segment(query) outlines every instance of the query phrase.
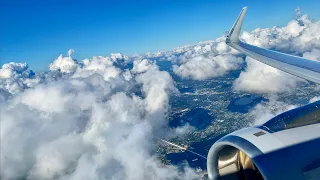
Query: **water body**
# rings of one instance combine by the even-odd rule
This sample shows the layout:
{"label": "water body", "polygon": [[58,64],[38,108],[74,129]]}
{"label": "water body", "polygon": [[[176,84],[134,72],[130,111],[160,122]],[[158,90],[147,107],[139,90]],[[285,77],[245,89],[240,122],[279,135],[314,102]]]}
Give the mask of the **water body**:
{"label": "water body", "polygon": [[194,93],[195,91],[196,90],[192,87],[181,87],[183,88],[179,88],[179,92],[182,93]]}
{"label": "water body", "polygon": [[174,114],[171,121],[169,122],[169,126],[172,127],[176,128],[177,127],[187,125],[185,124],[189,123],[189,125],[194,127],[199,130],[202,130],[209,126],[214,119],[214,117],[209,114],[210,111],[206,109],[202,108],[195,108],[186,112],[182,112]]}
{"label": "water body", "polygon": [[267,101],[268,100],[264,98],[259,96],[253,95],[245,95],[245,96],[234,98],[230,101],[230,103],[227,108],[229,111],[233,112],[248,113],[251,108],[252,108],[263,101]]}

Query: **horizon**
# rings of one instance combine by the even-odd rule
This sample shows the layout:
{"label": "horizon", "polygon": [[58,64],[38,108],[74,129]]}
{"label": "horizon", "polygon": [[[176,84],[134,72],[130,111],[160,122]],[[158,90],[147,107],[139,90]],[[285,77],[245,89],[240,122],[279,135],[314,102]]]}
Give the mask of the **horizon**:
{"label": "horizon", "polygon": [[[320,13],[316,9],[315,3],[298,0],[288,3],[284,2],[268,1],[269,6],[273,5],[272,14],[268,13],[270,9],[264,8],[265,2],[252,2],[248,1],[238,2],[229,1],[225,2],[216,2],[204,0],[197,2],[186,1],[182,2],[178,0],[172,1],[165,0],[154,3],[141,0],[136,3],[124,0],[116,2],[110,1],[101,4],[87,3],[81,1],[76,3],[72,1],[65,3],[61,1],[46,3],[35,1],[28,3],[20,2],[18,6],[4,0],[4,10],[1,14],[3,26],[2,35],[2,60],[0,65],[10,62],[26,62],[33,71],[41,71],[48,70],[47,64],[53,61],[61,54],[66,54],[69,49],[75,50],[74,59],[81,60],[95,56],[109,56],[113,53],[120,53],[130,57],[136,54],[142,55],[148,53],[171,51],[176,48],[217,39],[229,30],[240,9],[247,5],[249,9],[247,19],[242,30],[250,32],[257,28],[271,28],[275,26],[285,26],[290,20],[294,20],[295,8],[300,8],[303,14],[307,14],[314,19],[319,19]],[[228,6],[229,2],[233,2],[233,6]],[[117,12],[122,9],[125,13]]]}

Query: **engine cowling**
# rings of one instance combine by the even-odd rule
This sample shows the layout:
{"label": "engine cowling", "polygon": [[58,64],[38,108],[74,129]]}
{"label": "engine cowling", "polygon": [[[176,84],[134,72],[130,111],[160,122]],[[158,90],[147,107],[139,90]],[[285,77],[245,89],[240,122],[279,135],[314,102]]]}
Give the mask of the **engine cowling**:
{"label": "engine cowling", "polygon": [[233,134],[231,134],[222,138],[213,145],[210,149],[207,160],[207,166],[208,174],[210,179],[233,179],[237,180],[248,179],[248,180],[255,179],[259,180],[264,178],[256,162],[254,162],[251,158],[262,154],[262,152],[250,142],[240,137]]}
{"label": "engine cowling", "polygon": [[292,180],[299,179],[318,180],[320,177],[320,126],[319,124],[315,126],[314,125],[297,128],[275,133],[270,133],[257,128],[253,128],[245,129],[235,133],[233,133],[222,138],[211,147],[207,159],[207,168],[209,179],[218,179],[251,180],[268,179],[272,180],[277,179],[288,179]]}
{"label": "engine cowling", "polygon": [[243,129],[225,136],[212,145],[208,154],[207,161],[207,168],[209,179],[221,179],[250,180],[268,179],[272,180],[279,179],[291,179],[289,180],[300,179],[316,180],[320,179],[320,101],[280,114],[273,118],[261,126],[257,127]]}

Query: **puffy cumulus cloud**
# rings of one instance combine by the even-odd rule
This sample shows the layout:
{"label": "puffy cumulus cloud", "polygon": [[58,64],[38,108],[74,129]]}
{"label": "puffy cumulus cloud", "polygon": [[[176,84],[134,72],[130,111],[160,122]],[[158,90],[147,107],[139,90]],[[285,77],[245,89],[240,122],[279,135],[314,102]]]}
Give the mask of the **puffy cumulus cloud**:
{"label": "puffy cumulus cloud", "polygon": [[161,51],[154,53],[148,53],[145,55],[137,55],[132,58],[135,59],[142,59],[144,58],[159,61],[170,61],[173,65],[173,72],[179,76],[183,78],[187,78],[191,79],[200,80],[220,76],[225,74],[232,70],[238,69],[243,62],[240,54],[235,50],[226,45],[225,41],[225,37],[220,37],[214,41],[213,40],[201,42],[195,45],[188,45],[176,48],[171,51]]}
{"label": "puffy cumulus cloud", "polygon": [[320,21],[311,21],[307,14],[302,16],[298,16],[298,18],[289,22],[286,27],[280,27],[266,28],[264,29],[258,28],[251,32],[245,32],[241,35],[241,39],[242,39],[248,43],[265,48],[272,49],[294,54],[299,55],[309,50],[309,51],[313,48],[319,48],[319,42],[320,34],[317,30],[320,26]]}
{"label": "puffy cumulus cloud", "polygon": [[0,70],[0,89],[3,89],[3,93],[5,91],[10,93],[13,94],[20,92],[27,88],[33,87],[39,83],[43,81],[44,77],[43,74],[37,74],[33,72],[34,71],[28,69],[28,65],[25,63],[18,63],[10,62],[12,63],[4,64]]}
{"label": "puffy cumulus cloud", "polygon": [[271,93],[288,91],[292,90],[296,87],[299,82],[303,82],[303,80],[298,78],[294,76],[283,72],[272,67],[259,62],[249,57],[246,57],[247,67],[245,71],[241,72],[240,76],[235,80],[233,84],[234,90],[239,91],[253,92],[262,93]]}
{"label": "puffy cumulus cloud", "polygon": [[215,77],[221,76],[227,73],[232,70],[239,69],[243,61],[238,52],[226,45],[224,37],[216,39],[216,41],[210,41],[202,42],[196,45],[192,46],[186,46],[175,49],[173,52],[166,54],[165,58],[161,58],[164,60],[169,60],[173,62],[173,72],[179,76],[183,78],[193,79],[198,80],[202,80]]}
{"label": "puffy cumulus cloud", "polygon": [[74,72],[77,68],[78,66],[78,62],[74,59],[71,56],[74,51],[75,50],[71,49],[68,52],[68,56],[66,57],[65,58],[62,54],[55,60],[49,65],[49,69],[52,71],[59,71],[63,73],[70,73]]}
{"label": "puffy cumulus cloud", "polygon": [[277,100],[277,97],[273,96],[269,98],[269,101],[261,103],[257,105],[249,112],[250,116],[252,116],[254,120],[253,123],[253,125],[261,125],[277,115],[281,114],[282,113],[295,108],[299,106],[296,105],[288,104],[284,102],[280,101]]}
{"label": "puffy cumulus cloud", "polygon": [[[144,92],[149,92],[146,96],[147,106],[148,110],[153,111],[157,111],[162,110],[159,112],[168,108],[169,98],[165,91],[169,91],[177,94],[178,92],[173,83],[172,77],[170,76],[168,72],[162,71],[160,71],[156,68],[152,68],[152,69],[142,74],[139,74],[136,78],[137,81],[143,84],[142,88]],[[154,73],[157,72],[159,73]]]}
{"label": "puffy cumulus cloud", "polygon": [[103,76],[104,80],[109,80],[110,78],[114,78],[118,76],[121,72],[121,70],[117,67],[115,66],[115,62],[109,57],[99,56],[95,56],[91,59],[86,59],[82,61],[82,67],[78,67],[73,75],[73,77],[87,77],[94,74],[98,74]]}
{"label": "puffy cumulus cloud", "polygon": [[[320,32],[316,29],[320,29],[320,21],[313,21],[306,15],[301,15],[300,10],[297,10],[297,19],[289,22],[286,27],[277,27],[262,29],[259,28],[251,32],[244,32],[241,37],[245,41],[250,44],[269,49],[274,49],[283,52],[305,57],[312,60],[319,60],[320,54]],[[239,78],[234,83],[235,90],[266,93],[271,92],[279,92],[288,91],[297,86],[301,80],[285,73],[258,62],[253,62],[252,58],[247,58],[247,63],[248,65],[245,71],[241,73]]]}
{"label": "puffy cumulus cloud", "polygon": [[120,53],[111,53],[111,58],[115,61],[119,59],[123,59],[127,60],[128,58],[128,57]]}
{"label": "puffy cumulus cloud", "polygon": [[154,67],[156,67],[152,65],[148,59],[143,59],[141,60],[137,60],[133,62],[133,67],[132,72],[137,73],[141,73],[145,72],[150,69]]}
{"label": "puffy cumulus cloud", "polygon": [[[0,88],[7,92],[11,94],[15,94],[23,91],[28,88],[31,88],[39,84],[47,81],[56,80],[62,77],[68,78],[72,75],[72,78],[88,77],[92,75],[97,74],[101,75],[107,82],[110,78],[114,78],[122,73],[120,68],[126,65],[129,61],[128,57],[123,55],[119,53],[110,55],[112,57],[99,56],[95,56],[90,59],[86,59],[80,62],[72,58],[73,49],[68,50],[68,56],[61,55],[56,59],[49,65],[49,72],[44,72],[36,73],[29,69],[27,63],[16,63],[12,62],[7,64],[4,64],[0,70]],[[126,78],[129,78],[130,74],[130,70],[125,72]]]}
{"label": "puffy cumulus cloud", "polygon": [[114,61],[129,61],[129,57],[124,55],[120,53],[111,53],[111,59]]}
{"label": "puffy cumulus cloud", "polygon": [[320,61],[320,49],[311,49],[310,51],[303,53],[303,57],[311,60]]}
{"label": "puffy cumulus cloud", "polygon": [[233,56],[231,55],[219,55],[217,56],[212,57],[198,56],[193,58],[180,65],[181,66],[174,65],[173,68],[174,73],[184,78],[189,78],[199,80],[203,80],[209,78],[220,76],[221,76],[227,73],[228,71],[238,69],[240,65],[241,65],[243,61],[242,58]]}
{"label": "puffy cumulus cloud", "polygon": [[[144,60],[134,62],[135,69],[123,70],[115,66],[112,58],[104,57],[94,57],[90,60],[84,60],[75,70],[65,66],[61,66],[64,72],[73,72],[69,75],[59,78],[54,81],[46,81],[4,100],[1,104],[1,127],[0,175],[2,179],[116,179],[140,180],[145,179],[195,179],[199,178],[192,169],[187,166],[180,167],[162,164],[155,153],[156,138],[169,131],[167,125],[166,118],[169,106],[169,98],[171,93],[178,93],[173,81],[168,72],[162,71],[154,64],[148,63]],[[14,68],[13,74],[22,74],[26,72],[26,66],[20,63],[19,68]],[[6,78],[13,77],[12,73],[1,71],[4,75],[11,74]]]}

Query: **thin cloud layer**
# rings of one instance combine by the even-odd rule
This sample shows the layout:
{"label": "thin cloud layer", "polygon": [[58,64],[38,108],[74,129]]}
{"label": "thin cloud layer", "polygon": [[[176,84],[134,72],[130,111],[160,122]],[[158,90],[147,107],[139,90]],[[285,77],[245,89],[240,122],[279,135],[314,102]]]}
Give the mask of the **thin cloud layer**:
{"label": "thin cloud layer", "polygon": [[[61,56],[51,64],[55,67],[43,78],[45,83],[37,82],[35,86],[25,86],[26,82],[31,76],[28,72],[26,64],[5,64],[1,70],[1,77],[6,77],[1,83],[2,87],[12,90],[17,82],[23,82],[22,86],[18,86],[22,90],[12,96],[7,95],[1,102],[1,127],[0,178],[6,179],[116,179],[140,180],[145,179],[195,179],[199,178],[189,166],[180,167],[162,164],[154,153],[156,137],[162,136],[164,132],[168,131],[166,119],[170,94],[178,92],[171,77],[168,72],[162,71],[155,65],[142,60],[135,62],[133,69],[122,70],[114,65],[117,59],[106,57],[94,57],[90,60],[85,60],[79,63],[73,60],[70,54],[66,57]],[[8,94],[8,90],[2,90]]]}

